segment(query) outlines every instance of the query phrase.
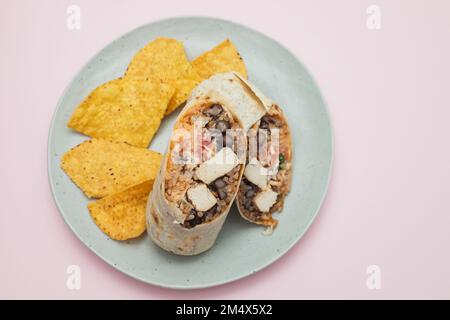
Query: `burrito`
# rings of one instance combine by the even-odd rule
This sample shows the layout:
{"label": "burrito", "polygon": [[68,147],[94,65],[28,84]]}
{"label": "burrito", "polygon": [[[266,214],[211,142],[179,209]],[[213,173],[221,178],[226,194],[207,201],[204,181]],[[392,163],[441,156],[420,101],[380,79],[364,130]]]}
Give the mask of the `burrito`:
{"label": "burrito", "polygon": [[241,121],[230,110],[227,102],[207,97],[189,99],[181,114],[177,118],[167,152],[164,158],[147,205],[147,230],[152,240],[163,249],[181,255],[194,255],[205,251],[213,245],[234,200],[242,177],[246,158],[247,142]]}
{"label": "burrito", "polygon": [[290,130],[286,119],[279,105],[273,104],[262,118],[254,124],[247,134],[248,138],[248,145],[247,160],[243,178],[241,182],[236,200],[239,212],[244,219],[254,223],[266,226],[266,231],[270,234],[277,225],[278,221],[272,217],[272,213],[281,211],[283,207],[285,197],[290,191],[292,175],[292,146]]}

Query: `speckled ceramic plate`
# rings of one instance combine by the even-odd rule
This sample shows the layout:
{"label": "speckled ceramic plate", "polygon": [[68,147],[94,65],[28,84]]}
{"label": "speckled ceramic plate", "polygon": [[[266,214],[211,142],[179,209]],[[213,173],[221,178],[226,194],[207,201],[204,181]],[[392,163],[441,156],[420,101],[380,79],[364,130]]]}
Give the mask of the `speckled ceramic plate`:
{"label": "speckled ceramic plate", "polygon": [[[219,19],[192,17],[170,19],[148,24],[130,32],[116,40],[102,50],[80,71],[69,85],[58,103],[49,132],[48,159],[49,178],[55,201],[65,221],[82,242],[105,261],[126,274],[142,281],[159,286],[184,289],[214,286],[242,278],[262,269],[281,257],[299,240],[314,220],[326,193],[332,162],[332,135],[329,117],[319,90],[309,74],[296,57],[275,41],[262,34],[241,25]],[[249,79],[284,109],[292,130],[294,147],[294,158],[292,191],[287,198],[283,212],[277,216],[280,222],[272,236],[262,236],[263,229],[241,219],[234,205],[213,248],[201,255],[189,257],[177,256],[163,251],[154,245],[146,234],[136,240],[121,242],[113,241],[100,231],[91,219],[86,207],[88,200],[59,167],[60,158],[67,150],[88,138],[67,128],[66,124],[77,105],[98,85],[122,75],[129,61],[139,48],[158,36],[173,37],[183,42],[190,60],[229,37],[235,44],[243,57],[248,68]],[[164,121],[150,148],[164,153],[176,115],[174,114]]]}

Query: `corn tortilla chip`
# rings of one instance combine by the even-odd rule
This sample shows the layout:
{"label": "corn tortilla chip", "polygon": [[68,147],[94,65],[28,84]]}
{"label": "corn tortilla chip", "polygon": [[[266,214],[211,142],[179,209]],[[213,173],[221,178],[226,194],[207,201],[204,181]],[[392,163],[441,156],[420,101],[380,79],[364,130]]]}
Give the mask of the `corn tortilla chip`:
{"label": "corn tortilla chip", "polygon": [[153,184],[153,180],[149,180],[117,193],[88,204],[88,208],[93,219],[99,228],[111,238],[115,240],[125,240],[140,236],[146,229],[146,221],[145,214],[147,199]]}
{"label": "corn tortilla chip", "polygon": [[239,53],[233,44],[229,39],[227,39],[209,51],[204,53],[192,61],[192,65],[196,71],[203,79],[207,79],[213,75],[218,73],[233,72],[231,71],[240,73],[243,77],[247,78],[247,71],[243,60]]}
{"label": "corn tortilla chip", "polygon": [[147,147],[159,126],[174,90],[171,86],[148,80],[138,81],[125,78],[119,78],[106,83],[96,88],[77,108],[70,119],[68,126],[73,129],[94,138],[102,138],[125,142],[140,147]]}
{"label": "corn tortilla chip", "polygon": [[61,167],[81,190],[89,197],[94,198],[98,198],[110,195],[118,192],[131,186],[156,177],[162,159],[162,155],[156,152],[142,148],[138,148],[121,142],[117,142],[101,139],[88,140],[73,148],[64,154],[61,160]]}
{"label": "corn tortilla chip", "polygon": [[186,57],[183,44],[175,39],[163,38],[158,38],[149,43],[144,47],[135,55],[130,63],[126,72],[125,77],[133,78],[138,80],[147,79],[153,79],[169,85],[175,88],[175,93],[172,98],[166,111],[166,114],[169,114],[185,101],[193,88],[199,83],[201,79],[192,67]]}

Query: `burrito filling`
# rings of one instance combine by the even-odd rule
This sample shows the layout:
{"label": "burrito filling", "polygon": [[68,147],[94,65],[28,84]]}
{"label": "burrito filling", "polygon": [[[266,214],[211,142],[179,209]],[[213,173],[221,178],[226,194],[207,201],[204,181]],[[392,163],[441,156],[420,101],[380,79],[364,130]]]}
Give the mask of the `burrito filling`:
{"label": "burrito filling", "polygon": [[[283,207],[284,199],[290,188],[291,177],[290,173],[291,169],[291,143],[289,130],[287,124],[281,115],[281,111],[278,106],[273,105],[267,114],[251,128],[257,130],[259,144],[257,148],[261,148],[259,136],[263,131],[267,139],[265,140],[270,146],[271,140],[271,129],[279,129],[279,150],[277,162],[278,162],[278,170],[272,174],[268,171],[269,166],[265,166],[260,162],[269,163],[274,159],[247,159],[247,164],[237,197],[239,202],[241,211],[249,220],[269,226],[276,227],[277,221],[272,218],[272,213],[280,211]],[[269,152],[268,157],[274,156]]]}
{"label": "burrito filling", "polygon": [[[200,147],[200,161],[173,161],[173,157],[168,158],[165,180],[165,196],[167,200],[176,204],[183,214],[184,218],[182,225],[186,228],[192,228],[200,224],[214,220],[218,215],[225,211],[233,200],[239,186],[240,169],[243,164],[239,163],[236,150],[238,144],[230,140],[230,136],[226,131],[241,129],[239,123],[219,104],[213,104],[205,107],[201,105],[186,112],[178,122],[176,129],[182,128],[191,133],[193,141],[195,132],[194,126],[198,129],[199,123],[201,124],[200,137],[201,142]],[[172,140],[170,150],[177,148],[179,154],[188,155],[185,160],[193,159],[194,149],[195,142],[186,147],[178,140]],[[181,148],[188,148],[190,152],[183,153]]]}

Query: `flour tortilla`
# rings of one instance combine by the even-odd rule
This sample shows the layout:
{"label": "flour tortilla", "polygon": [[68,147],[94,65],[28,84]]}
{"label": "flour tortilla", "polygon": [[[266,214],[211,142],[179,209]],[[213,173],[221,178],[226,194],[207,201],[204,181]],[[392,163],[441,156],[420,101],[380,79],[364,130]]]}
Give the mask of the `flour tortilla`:
{"label": "flour tortilla", "polygon": [[213,100],[215,99],[222,101],[229,106],[230,110],[239,118],[243,125],[244,130],[246,131],[265,114],[272,104],[271,100],[265,96],[262,92],[237,72],[230,72],[217,74],[202,82],[191,92],[190,101],[195,101],[195,99],[208,97]]}

